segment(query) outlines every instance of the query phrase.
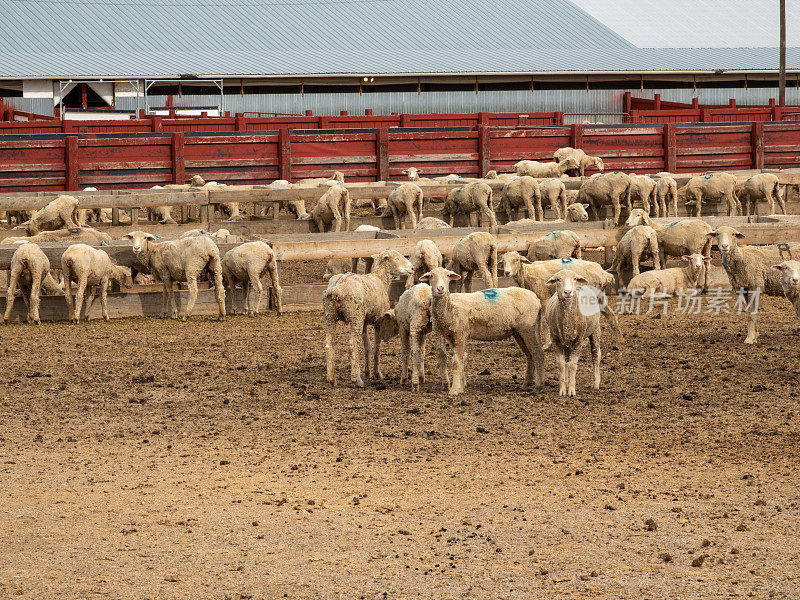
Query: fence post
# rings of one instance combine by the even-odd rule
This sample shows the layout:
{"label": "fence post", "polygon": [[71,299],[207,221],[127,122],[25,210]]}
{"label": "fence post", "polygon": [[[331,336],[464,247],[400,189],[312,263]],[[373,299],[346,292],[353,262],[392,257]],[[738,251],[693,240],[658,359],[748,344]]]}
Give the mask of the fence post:
{"label": "fence post", "polygon": [[700,122],[709,122],[712,120],[711,117],[711,113],[709,109],[701,109],[700,114]]}
{"label": "fence post", "polygon": [[325,129],[329,128],[329,121],[330,121],[329,117],[324,116],[320,116],[322,117],[319,117],[319,128],[321,129]]}
{"label": "fence post", "polygon": [[631,92],[624,92],[623,97],[623,113],[629,114],[632,108],[632,96]]}
{"label": "fence post", "polygon": [[563,125],[564,123],[564,113],[562,112],[555,112],[554,115],[553,124],[556,125]]}
{"label": "fence post", "polygon": [[666,123],[664,126],[663,137],[664,159],[664,170],[671,173],[676,173],[676,127],[675,123]]}
{"label": "fence post", "polygon": [[483,124],[478,126],[478,137],[479,177],[483,177],[491,169],[490,162],[490,129],[488,125]]}
{"label": "fence post", "polygon": [[65,141],[65,190],[69,191],[78,189],[78,141],[77,136],[68,136]]}
{"label": "fence post", "polygon": [[235,131],[244,131],[246,128],[245,120],[244,120],[243,116],[237,116],[235,119]]}
{"label": "fence post", "polygon": [[376,157],[377,161],[378,180],[384,181],[388,181],[390,177],[389,172],[389,148],[388,129],[383,127],[376,129]]}
{"label": "fence post", "polygon": [[151,132],[163,132],[163,127],[162,120],[160,116],[152,116],[151,119]]}
{"label": "fence post", "polygon": [[764,169],[764,126],[763,122],[753,122],[751,132],[751,147],[752,165],[754,169],[760,170]]}
{"label": "fence post", "polygon": [[183,132],[174,132],[172,135],[172,183],[177,184],[182,184],[186,180],[185,167],[185,141]]}
{"label": "fence post", "polygon": [[291,146],[290,135],[288,129],[282,128],[279,130],[278,143],[278,156],[279,178],[289,181],[291,180]]}
{"label": "fence post", "polygon": [[572,148],[580,149],[583,144],[583,126],[580,124],[572,124],[570,132],[570,144]]}
{"label": "fence post", "polygon": [[654,106],[655,110],[661,110],[661,96],[659,93],[655,93],[657,94],[654,94]]}

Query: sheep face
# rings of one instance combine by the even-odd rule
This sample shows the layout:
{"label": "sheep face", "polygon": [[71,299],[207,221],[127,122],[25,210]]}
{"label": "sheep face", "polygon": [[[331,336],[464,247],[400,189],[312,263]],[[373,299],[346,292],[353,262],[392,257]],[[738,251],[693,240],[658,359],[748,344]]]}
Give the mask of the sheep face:
{"label": "sheep face", "polygon": [[194,175],[190,180],[190,185],[193,187],[200,187],[206,184],[202,177],[198,175]]}
{"label": "sheep face", "polygon": [[121,237],[124,239],[132,240],[132,249],[134,254],[138,255],[146,248],[149,241],[157,239],[155,235],[145,232],[136,230]]}
{"label": "sheep face", "polygon": [[402,171],[402,174],[407,175],[410,181],[419,181],[419,176],[422,172],[421,170],[414,167],[410,167]]}
{"label": "sheep face", "polygon": [[395,309],[391,309],[384,313],[376,322],[374,326],[375,330],[376,339],[383,341],[387,341],[393,338],[399,334],[399,325],[395,313]]}
{"label": "sheep face", "polygon": [[551,277],[546,283],[549,289],[554,290],[560,300],[568,300],[573,297],[577,289],[580,285],[587,284],[587,280],[580,275],[572,271],[565,270],[561,270]]}
{"label": "sheep face", "polygon": [[338,171],[334,171],[334,172],[331,179],[340,183],[343,183],[345,179],[344,180],[344,175],[342,172]]}
{"label": "sheep face", "polygon": [[599,172],[605,171],[604,170],[604,164],[602,158],[598,157],[597,158],[595,162],[595,166]]}
{"label": "sheep face", "polygon": [[800,261],[788,260],[776,265],[772,265],[772,269],[781,272],[781,284],[785,293],[792,289],[796,292],[800,290]]}
{"label": "sheep face", "polygon": [[645,213],[643,209],[633,209],[625,223],[625,227],[633,227],[641,225],[646,225]]}
{"label": "sheep face", "polygon": [[498,179],[498,175],[496,171],[497,170],[491,170],[486,173],[484,179]]}
{"label": "sheep face", "polygon": [[589,207],[589,204],[574,203],[567,206],[567,216],[565,220],[574,222],[583,221],[583,222],[588,221],[589,217],[586,209]]}
{"label": "sheep face", "polygon": [[502,259],[504,275],[507,277],[516,277],[522,268],[522,264],[531,264],[531,262],[528,258],[523,256],[516,252],[512,251],[504,254]]}
{"label": "sheep face", "polygon": [[378,254],[372,256],[373,261],[373,272],[384,265],[387,265],[390,273],[394,276],[410,276],[413,272],[413,266],[409,260],[398,252],[393,250],[385,250]]}
{"label": "sheep face", "polygon": [[442,267],[438,267],[419,277],[421,282],[426,282],[430,285],[433,297],[439,297],[443,296],[449,292],[449,282],[461,279],[461,275]]}
{"label": "sheep face", "polygon": [[712,259],[709,257],[704,257],[702,254],[697,253],[689,255],[683,255],[682,260],[690,262],[691,268],[696,272],[701,272],[706,262],[710,262]]}
{"label": "sheep face", "polygon": [[734,228],[726,226],[721,226],[706,235],[710,239],[715,240],[723,258],[727,258],[727,255],[738,246],[738,239],[746,237]]}
{"label": "sheep face", "polygon": [[116,277],[115,278],[120,285],[126,288],[131,288],[134,284],[131,270],[129,267],[119,266],[117,269]]}

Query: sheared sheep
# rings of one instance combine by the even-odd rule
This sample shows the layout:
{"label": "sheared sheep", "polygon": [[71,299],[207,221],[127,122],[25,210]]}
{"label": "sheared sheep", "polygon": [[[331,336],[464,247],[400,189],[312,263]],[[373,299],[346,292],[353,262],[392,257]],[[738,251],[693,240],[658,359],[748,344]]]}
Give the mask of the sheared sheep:
{"label": "sheared sheep", "polygon": [[330,259],[327,263],[325,272],[323,275],[323,280],[328,281],[335,275],[342,274],[350,272],[363,274],[369,272],[369,269],[359,269],[358,267],[365,264],[364,259]]}
{"label": "sheared sheep", "polygon": [[569,161],[560,163],[554,162],[542,162],[531,160],[523,160],[516,163],[514,167],[516,175],[521,176],[528,176],[536,178],[557,178],[562,176],[567,171],[577,167],[575,163]]}
{"label": "sheared sheep", "polygon": [[432,240],[424,239],[417,242],[411,253],[410,260],[414,272],[409,276],[406,282],[406,289],[408,289],[418,282],[421,275],[437,267],[442,267],[443,261],[442,255],[437,245]]}
{"label": "sheared sheep", "polygon": [[701,205],[704,200],[710,200],[725,199],[728,207],[728,216],[736,216],[741,213],[741,205],[735,193],[736,183],[736,177],[727,172],[714,172],[703,175],[692,177],[683,188],[678,189],[678,196],[684,199],[686,206],[695,206],[697,218],[701,215]]}
{"label": "sheared sheep", "polygon": [[648,252],[652,257],[655,269],[661,268],[657,233],[653,228],[645,225],[640,225],[632,228],[624,234],[617,244],[611,270],[616,271],[618,284],[623,285],[623,269],[630,265],[635,276],[640,274],[639,263]]}
{"label": "sheared sheep", "polygon": [[659,208],[664,217],[668,217],[668,204],[671,208],[672,216],[677,218],[678,214],[678,201],[677,184],[674,178],[667,173],[662,172],[657,174],[660,178],[656,180],[656,189],[655,194],[656,200],[655,207],[655,216],[659,217]]}
{"label": "sheared sheep", "polygon": [[[262,303],[263,293],[262,279],[268,272],[276,293],[278,315],[282,314],[282,290],[280,285],[275,254],[271,247],[263,241],[252,241],[240,245],[228,251],[222,259],[222,279],[231,302],[232,313],[236,315],[235,300],[235,291],[237,283],[242,283],[244,298],[244,314],[254,315],[258,314]],[[257,302],[253,304],[251,296],[256,289],[258,293]]]}
{"label": "sheared sheep", "polygon": [[41,209],[34,212],[29,221],[15,227],[16,231],[21,229],[26,231],[28,236],[33,236],[45,231],[51,231],[64,228],[78,228],[78,199],[69,195],[60,195]]}
{"label": "sheared sheep", "polygon": [[344,219],[344,231],[348,231],[350,226],[350,218],[351,200],[348,190],[343,186],[338,184],[329,188],[325,193],[317,202],[310,214],[309,218],[315,222],[320,233],[328,231],[340,232],[342,225]]}
{"label": "sheared sheep", "polygon": [[681,259],[689,263],[684,267],[677,267],[649,270],[633,277],[627,285],[627,292],[633,295],[643,296],[647,294],[659,293],[674,295],[679,292],[696,287],[700,276],[705,269],[709,269],[711,258],[695,252],[695,254],[685,255]]}
{"label": "sheared sheep", "polygon": [[425,217],[419,221],[417,225],[414,229],[417,230],[425,230],[436,229],[451,228],[451,225],[440,219],[433,217]]}
{"label": "sheared sheep", "polygon": [[147,208],[148,218],[149,221],[156,221],[161,224],[178,224],[172,217],[171,214],[172,206],[152,206]]}
{"label": "sheared sheep", "polygon": [[502,173],[498,174],[496,170],[489,170],[486,174],[482,179],[489,180],[510,181],[517,178],[519,176],[514,173]]}
{"label": "sheared sheep", "polygon": [[[370,373],[370,348],[367,327],[376,323],[390,308],[388,290],[393,277],[398,275],[407,276],[413,271],[410,261],[394,250],[386,250],[373,256],[374,262],[372,272],[366,275],[348,274],[334,276],[329,282],[328,288],[323,294],[326,364],[326,378],[332,385],[336,386],[334,345],[336,322],[342,321],[350,325],[350,350],[351,380],[358,387],[364,387],[362,372],[365,366],[367,378]],[[375,375],[380,376],[379,370]]]}
{"label": "sheared sheep", "polygon": [[402,174],[407,175],[409,181],[419,181],[420,179],[419,175],[423,173],[422,170],[415,167],[408,167],[410,168],[402,170]]}
{"label": "sheared sheep", "polygon": [[391,191],[387,199],[387,204],[394,220],[395,229],[405,229],[405,218],[407,214],[411,221],[411,228],[416,228],[418,221],[423,218],[423,191],[417,184],[408,182],[403,184]]}
{"label": "sheared sheep", "polygon": [[[442,216],[452,228],[456,214],[469,214],[469,222],[472,227],[474,213],[478,213],[483,217],[487,218],[493,231],[497,229],[497,223],[493,207],[492,188],[484,182],[473,182],[449,191],[445,200]],[[476,226],[480,226],[482,218],[478,217]]]}
{"label": "sheared sheep", "polygon": [[598,207],[611,204],[614,211],[614,224],[618,226],[621,213],[621,197],[627,197],[630,180],[627,174],[616,172],[605,174],[595,174],[583,183],[578,191],[577,203],[591,205],[594,220],[599,220]]}
{"label": "sheared sheep", "polygon": [[644,175],[628,174],[630,183],[627,190],[626,199],[629,215],[632,210],[632,199],[634,196],[641,200],[643,208],[648,215],[650,215],[651,205],[655,205],[655,213],[658,217],[658,206],[656,203],[656,182],[651,177]]}
{"label": "sheared sheep", "polygon": [[334,171],[330,177],[299,179],[297,183],[304,186],[314,185],[315,186],[320,186],[331,185],[335,183],[344,183],[345,177],[341,171]]}
{"label": "sheared sheep", "polygon": [[[582,222],[588,221],[588,214],[586,211],[587,205],[576,203],[568,205],[566,212],[567,219],[557,219],[547,222],[551,224]],[[530,219],[519,219],[521,220],[507,222],[504,227],[513,231],[517,228],[541,224],[541,222]]]}
{"label": "sheared sheep", "polygon": [[432,290],[431,314],[432,328],[437,337],[440,355],[445,355],[445,344],[449,343],[453,349],[452,385],[449,390],[449,396],[457,396],[465,391],[466,383],[464,368],[467,340],[497,341],[513,337],[526,357],[524,388],[529,388],[534,384],[540,388],[543,380],[544,354],[540,337],[541,317],[541,304],[538,297],[531,291],[515,287],[485,290],[473,293],[451,294],[449,290],[450,281],[460,279],[460,275],[452,271],[439,267],[423,275],[421,280],[429,283]]}
{"label": "sheared sheep", "polygon": [[531,242],[528,246],[527,253],[527,258],[532,261],[538,261],[573,257],[578,259],[582,259],[582,254],[579,236],[574,231],[568,230],[552,231],[545,234],[540,238]]}
{"label": "sheared sheep", "polygon": [[555,211],[558,219],[569,219],[565,216],[568,203],[567,198],[566,189],[563,181],[556,178],[549,178],[543,180],[539,183],[539,187],[542,200],[548,200],[551,210]]}
{"label": "sheared sheep", "polygon": [[[483,279],[485,287],[497,287],[498,282],[497,275],[497,242],[492,234],[485,232],[474,232],[462,238],[454,245],[448,268],[459,275],[458,292],[471,292],[471,284],[474,273],[478,271]],[[462,278],[465,272],[467,277]]]}
{"label": "sheared sheep", "polygon": [[[83,305],[85,290],[90,287],[90,295],[86,308],[85,318],[87,319],[99,287],[103,319],[108,321],[107,292],[110,281],[115,281],[121,286],[128,288],[132,287],[133,281],[130,268],[115,265],[106,252],[91,247],[85,244],[72,244],[64,251],[61,258],[61,264],[64,281],[64,291],[69,314],[74,323],[79,323]],[[74,306],[71,287],[72,282],[77,283],[77,289]]]}
{"label": "sheared sheep", "polygon": [[[408,381],[408,374],[409,356],[411,363],[411,381],[412,391],[418,392],[420,384],[425,382],[425,368],[424,364],[426,335],[431,332],[431,287],[425,283],[420,283],[406,290],[400,297],[394,310],[394,315],[399,331],[401,343],[401,386]],[[440,372],[445,380],[449,385],[449,378],[447,374],[446,356],[442,351],[441,345],[437,344],[436,349]]]}
{"label": "sheared sheep", "polygon": [[564,147],[555,151],[553,156],[556,163],[570,163],[576,166],[569,168],[578,170],[580,176],[583,177],[587,168],[594,167],[600,172],[604,171],[604,166],[602,158],[588,155],[582,150],[569,147]]}
{"label": "sheared sheep", "polygon": [[597,290],[589,290],[580,285],[588,282],[580,275],[570,270],[561,270],[547,281],[548,286],[555,291],[544,308],[544,321],[549,331],[559,370],[559,396],[575,396],[577,364],[580,355],[588,340],[592,357],[593,373],[593,389],[599,389],[601,380],[600,368],[601,356],[600,340],[601,332],[599,312],[588,311],[582,306],[583,296],[590,294],[595,297],[598,304],[602,304],[605,300]]}
{"label": "sheared sheep", "polygon": [[189,290],[189,296],[185,314],[181,317],[184,322],[190,316],[196,302],[198,291],[198,280],[200,276],[207,273],[214,286],[214,290],[219,312],[219,320],[225,320],[225,292],[222,281],[222,270],[218,247],[210,238],[204,235],[167,241],[157,242],[157,236],[138,230],[124,235],[123,239],[132,239],[132,250],[138,261],[163,283],[162,317],[166,317],[168,299],[171,305],[173,319],[178,317],[174,295],[173,282],[186,282]]}
{"label": "sheared sheep", "polygon": [[738,191],[737,197],[740,203],[745,209],[746,216],[750,217],[752,211],[753,215],[758,215],[757,202],[760,200],[766,200],[769,208],[769,214],[775,214],[775,200],[777,200],[781,208],[782,214],[786,215],[786,208],[784,196],[778,182],[780,181],[777,176],[771,173],[759,173],[747,179]]}
{"label": "sheared sheep", "polygon": [[220,241],[224,241],[231,236],[230,231],[226,229],[220,229],[214,232],[210,232],[203,229],[192,229],[181,234],[178,239],[202,236],[207,236]]}
{"label": "sheared sheep", "polygon": [[3,321],[8,325],[15,298],[15,294],[18,284],[28,307],[27,322],[41,324],[39,313],[40,295],[43,288],[47,294],[61,294],[61,289],[50,273],[50,262],[46,255],[39,246],[33,243],[25,242],[20,245],[13,254],[11,259],[6,297],[6,308]]}
{"label": "sheared sheep", "polygon": [[517,220],[519,209],[525,207],[529,218],[536,219],[540,221],[544,220],[541,198],[541,194],[538,182],[533,177],[525,176],[521,176],[508,182],[503,186],[501,194],[501,205],[502,209],[506,214],[509,220]]}
{"label": "sheared sheep", "polygon": [[781,277],[781,286],[786,297],[792,304],[798,318],[800,320],[800,261],[794,260],[788,260],[772,266],[772,269],[779,272]]}
{"label": "sheared sheep", "polygon": [[78,227],[79,228],[62,229],[51,231],[45,231],[33,236],[22,237],[18,236],[14,237],[10,236],[3,239],[1,243],[6,244],[17,243],[21,241],[38,242],[94,242],[109,246],[112,240],[110,235],[106,233],[92,228],[84,227]]}

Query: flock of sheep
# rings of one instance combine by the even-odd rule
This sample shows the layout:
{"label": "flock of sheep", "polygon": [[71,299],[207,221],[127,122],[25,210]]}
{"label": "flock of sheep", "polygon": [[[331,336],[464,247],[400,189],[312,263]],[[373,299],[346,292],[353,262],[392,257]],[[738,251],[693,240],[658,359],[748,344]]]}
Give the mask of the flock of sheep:
{"label": "flock of sheep", "polygon": [[[364,386],[363,375],[383,378],[379,365],[380,344],[399,334],[402,351],[401,383],[410,379],[413,390],[424,380],[425,338],[430,331],[434,335],[440,375],[454,396],[465,391],[466,340],[515,339],[526,359],[525,387],[542,386],[545,348],[556,351],[561,395],[575,395],[575,371],[583,347],[590,345],[595,389],[600,386],[601,320],[609,322],[619,343],[623,339],[616,316],[605,296],[620,289],[639,295],[672,295],[694,288],[708,289],[712,243],[716,243],[733,289],[788,297],[800,317],[800,261],[784,260],[783,252],[800,252],[800,246],[739,246],[742,234],[730,227],[713,228],[700,218],[686,218],[667,223],[653,221],[651,214],[677,217],[678,197],[699,210],[704,199],[726,199],[730,215],[740,214],[743,202],[749,212],[757,200],[778,201],[785,214],[785,203],[774,175],[759,173],[737,188],[735,176],[723,172],[694,177],[681,189],[668,173],[654,177],[602,172],[603,160],[570,147],[557,150],[553,162],[520,161],[512,174],[489,173],[485,179],[504,180],[500,208],[510,217],[509,228],[543,220],[542,199],[547,200],[561,223],[585,221],[602,206],[611,205],[618,224],[623,200],[629,213],[610,273],[595,262],[583,260],[579,235],[569,230],[553,231],[530,243],[525,256],[512,251],[498,257],[492,189],[485,181],[448,176],[437,181],[464,181],[462,186],[446,194],[442,219],[424,217],[420,170],[412,167],[403,172],[411,179],[391,192],[381,210],[402,230],[408,217],[416,230],[452,227],[456,214],[478,215],[493,229],[467,235],[453,247],[447,266],[434,239],[420,239],[408,258],[390,249],[368,258],[365,273],[358,273],[358,261],[331,260],[326,273],[329,284],[323,296],[327,380],[336,383],[334,333],[339,320],[349,325],[351,379],[356,386]],[[63,194],[17,225],[27,235],[3,241],[20,243],[11,260],[5,317],[8,323],[18,286],[28,305],[28,321],[39,322],[39,291],[64,294],[72,321],[79,322],[87,288],[90,294],[87,313],[99,291],[104,319],[109,319],[105,295],[111,280],[129,288],[138,274],[145,273],[163,284],[162,313],[178,317],[172,283],[185,282],[190,293],[183,319],[190,317],[197,298],[198,282],[206,277],[214,290],[220,318],[225,318],[225,293],[232,297],[238,284],[244,288],[244,310],[250,314],[258,312],[264,291],[261,279],[270,274],[280,313],[283,307],[274,251],[263,241],[244,242],[221,256],[215,240],[227,238],[227,231],[192,230],[171,241],[137,229],[125,235],[137,260],[134,270],[114,264],[106,252],[83,243],[71,244],[61,257],[62,282],[51,276],[49,258],[35,242],[69,240],[109,244],[109,235],[84,225],[77,198]],[[337,171],[332,177],[303,182],[328,188],[309,213],[303,201],[288,202],[285,207],[298,218],[314,220],[320,231],[349,229],[351,205],[343,175]],[[602,171],[585,180],[575,196],[568,195],[561,177],[592,167]],[[394,277],[406,278],[406,290],[392,309],[388,291]],[[755,343],[757,335],[755,312],[749,312],[746,343]],[[498,289],[498,265],[516,286]],[[471,292],[472,275],[479,274],[488,289]],[[682,258],[686,266],[665,268],[668,257]],[[654,269],[641,272],[639,263],[651,258]],[[188,187],[210,186],[195,175]],[[229,216],[241,214],[233,204],[226,209]],[[522,207],[531,218],[517,220]],[[374,348],[367,327],[374,327]],[[162,222],[170,214],[155,211]],[[458,291],[450,293],[450,283],[457,282]],[[634,200],[640,200],[643,208],[633,208]],[[623,281],[628,269],[634,277]],[[279,180],[275,186],[292,185]]]}

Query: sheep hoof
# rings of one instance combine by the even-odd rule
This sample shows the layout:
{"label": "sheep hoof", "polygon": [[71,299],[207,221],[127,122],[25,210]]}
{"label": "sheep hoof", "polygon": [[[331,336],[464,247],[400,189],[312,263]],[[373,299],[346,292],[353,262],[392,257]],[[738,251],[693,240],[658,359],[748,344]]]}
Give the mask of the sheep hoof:
{"label": "sheep hoof", "polygon": [[181,321],[183,322],[187,322],[188,317],[186,316],[188,315],[184,315],[181,317]]}
{"label": "sheep hoof", "polygon": [[366,386],[361,378],[358,379],[354,380],[353,383],[356,387],[363,388]]}

